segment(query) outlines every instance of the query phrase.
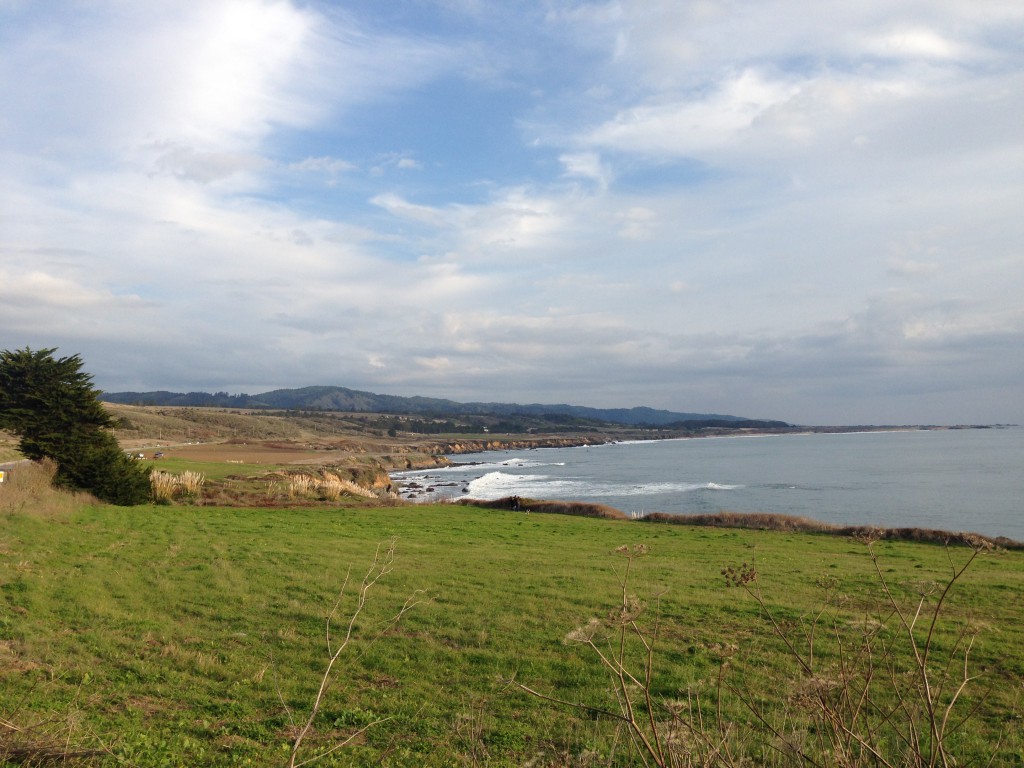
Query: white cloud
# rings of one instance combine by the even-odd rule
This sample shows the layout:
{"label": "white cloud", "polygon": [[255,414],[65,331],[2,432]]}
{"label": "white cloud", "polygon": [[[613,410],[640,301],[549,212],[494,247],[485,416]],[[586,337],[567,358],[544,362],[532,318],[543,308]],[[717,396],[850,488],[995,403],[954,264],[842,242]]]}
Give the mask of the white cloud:
{"label": "white cloud", "polygon": [[610,171],[602,162],[598,153],[594,152],[579,152],[560,155],[559,160],[565,169],[565,176],[572,178],[580,178],[592,180],[602,189],[606,189],[610,181]]}
{"label": "white cloud", "polygon": [[904,59],[921,59],[962,60],[968,57],[970,50],[967,46],[950,39],[931,29],[917,27],[896,30],[865,40],[865,49],[877,55],[889,58]]}
{"label": "white cloud", "polygon": [[430,206],[421,205],[410,202],[394,194],[381,194],[373,197],[369,202],[382,208],[394,216],[434,226],[440,226],[445,224],[447,218],[443,212]]}
{"label": "white cloud", "polygon": [[354,170],[356,166],[352,163],[338,158],[327,156],[309,157],[297,162],[290,163],[288,167],[291,170],[307,172],[316,172],[334,175]]}
{"label": "white cloud", "polygon": [[8,5],[0,11],[0,160],[6,169],[0,184],[0,323],[14,346],[73,344],[114,387],[175,388],[273,387],[325,383],[472,399],[566,400],[597,405],[652,405],[802,420],[874,420],[914,405],[907,391],[935,406],[997,390],[1011,420],[1024,418],[1019,385],[1024,222],[1020,215],[1024,111],[1024,56],[1015,42],[1024,24],[1024,6],[1011,2],[803,3],[787,0],[750,4],[657,1],[560,4],[520,13],[480,0],[425,23],[407,8],[254,0],[215,0],[194,6],[158,0],[145,4]]}
{"label": "white cloud", "polygon": [[206,184],[249,172],[257,171],[266,165],[266,161],[257,156],[238,153],[220,152],[200,152],[190,147],[163,142],[152,146],[153,151],[157,154],[154,164],[155,171],[202,184]]}
{"label": "white cloud", "polygon": [[88,287],[78,282],[41,271],[31,271],[26,273],[7,273],[0,285],[0,295],[6,308],[17,308],[20,313],[28,308],[33,309],[37,319],[46,313],[54,311],[74,311],[108,307],[113,303],[118,305],[118,312],[140,303],[135,296],[117,297],[105,291]]}

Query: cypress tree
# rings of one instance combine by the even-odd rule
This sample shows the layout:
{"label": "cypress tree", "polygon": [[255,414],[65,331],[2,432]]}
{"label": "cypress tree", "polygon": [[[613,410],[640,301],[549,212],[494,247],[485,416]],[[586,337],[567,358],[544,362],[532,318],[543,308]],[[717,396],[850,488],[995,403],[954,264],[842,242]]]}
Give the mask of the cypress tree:
{"label": "cypress tree", "polygon": [[92,388],[92,377],[82,371],[82,360],[78,355],[54,358],[55,349],[32,350],[26,347],[22,350],[0,352],[0,427],[19,436],[19,448],[26,458],[37,460],[47,456],[57,463],[56,483],[92,492],[100,500],[122,505],[141,504],[150,499],[149,469],[133,460],[120,449],[111,431],[113,422],[98,399],[99,391]]}

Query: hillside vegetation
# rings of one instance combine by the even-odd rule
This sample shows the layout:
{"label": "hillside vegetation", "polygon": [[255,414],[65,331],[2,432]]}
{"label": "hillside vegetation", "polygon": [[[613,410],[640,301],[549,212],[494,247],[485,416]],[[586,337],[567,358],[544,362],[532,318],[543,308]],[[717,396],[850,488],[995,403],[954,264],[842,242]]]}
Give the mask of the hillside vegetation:
{"label": "hillside vegetation", "polygon": [[[462,403],[446,399],[384,395],[336,386],[311,386],[297,389],[281,389],[255,395],[199,392],[180,393],[165,391],[103,393],[102,398],[108,402],[139,405],[332,411],[413,415],[444,418],[457,417],[514,417],[559,423],[586,422],[593,426],[607,423],[628,426],[662,426],[681,422],[714,420],[723,423],[746,420],[740,417],[717,414],[682,413],[644,407],[603,409],[563,404]],[[783,422],[761,422],[765,426],[787,427]]]}

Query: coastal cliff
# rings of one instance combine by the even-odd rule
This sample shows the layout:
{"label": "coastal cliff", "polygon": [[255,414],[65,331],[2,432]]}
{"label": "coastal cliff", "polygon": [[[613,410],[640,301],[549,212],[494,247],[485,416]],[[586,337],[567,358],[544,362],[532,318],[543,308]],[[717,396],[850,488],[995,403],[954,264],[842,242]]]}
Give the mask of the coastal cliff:
{"label": "coastal cliff", "polygon": [[[608,437],[594,436],[569,437],[507,438],[457,440],[418,444],[412,449],[414,453],[402,456],[404,469],[422,469],[441,466],[448,466],[452,464],[449,456],[490,451],[515,450],[528,450],[540,448],[554,448],[577,447],[609,443]],[[394,463],[393,457],[385,457],[385,464],[389,458]]]}

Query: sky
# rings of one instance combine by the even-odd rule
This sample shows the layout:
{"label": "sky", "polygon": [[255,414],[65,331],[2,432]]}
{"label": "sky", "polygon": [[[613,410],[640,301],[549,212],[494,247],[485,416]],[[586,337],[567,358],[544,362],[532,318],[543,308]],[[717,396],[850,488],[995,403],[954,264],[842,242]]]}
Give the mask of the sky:
{"label": "sky", "polygon": [[486,0],[203,0],[0,0],[0,349],[57,348],[60,355],[80,354],[100,389],[248,392],[317,385],[472,401],[651,407],[818,424],[1024,423],[1024,4],[1018,0],[671,0],[593,2]]}

